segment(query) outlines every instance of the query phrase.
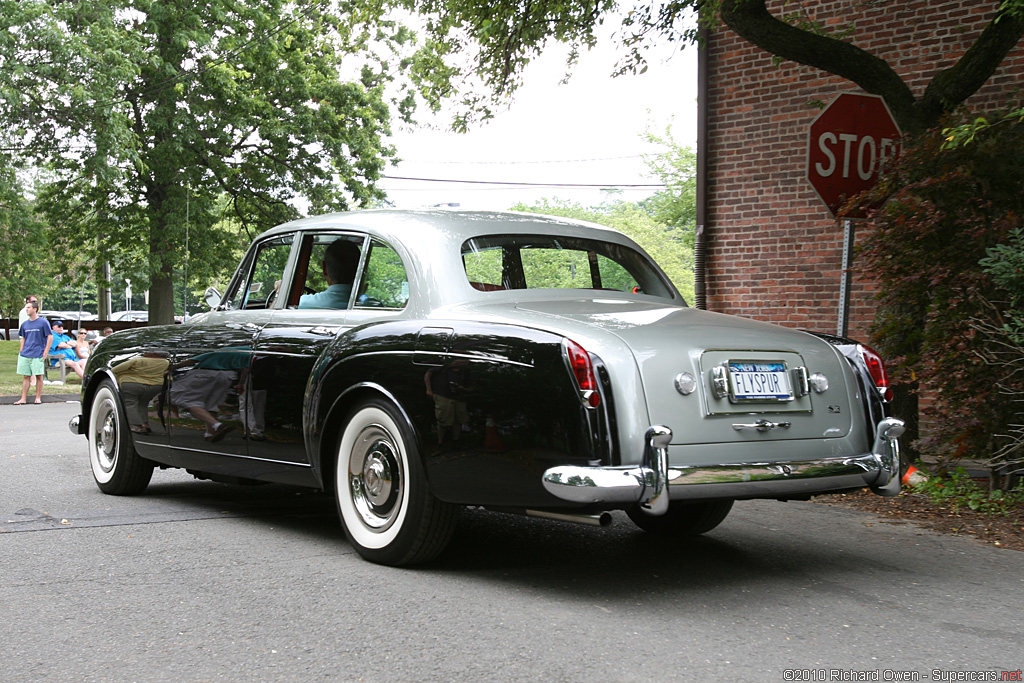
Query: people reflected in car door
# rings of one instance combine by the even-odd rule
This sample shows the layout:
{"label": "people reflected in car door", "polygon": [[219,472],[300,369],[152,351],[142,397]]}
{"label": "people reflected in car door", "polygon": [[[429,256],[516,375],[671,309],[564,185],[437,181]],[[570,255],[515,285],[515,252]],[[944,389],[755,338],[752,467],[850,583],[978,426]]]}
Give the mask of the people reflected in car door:
{"label": "people reflected in car door", "polygon": [[148,352],[130,359],[113,367],[113,372],[118,381],[131,431],[142,434],[151,434],[148,412],[150,403],[163,389],[169,364],[165,354],[157,352]]}
{"label": "people reflected in car door", "polygon": [[218,442],[234,428],[230,425],[223,424],[216,415],[227,398],[229,390],[233,387],[239,395],[243,394],[248,373],[249,356],[246,348],[236,351],[226,350],[201,354],[175,365],[173,369],[177,370],[190,366],[196,366],[184,374],[173,379],[169,395],[170,402],[179,410],[186,410],[194,417],[202,421],[206,428],[204,439],[209,442]]}
{"label": "people reflected in car door", "polygon": [[360,250],[355,243],[343,238],[336,240],[327,247],[322,264],[323,273],[329,285],[327,289],[318,293],[301,295],[298,306],[299,309],[347,309],[360,256]]}
{"label": "people reflected in car door", "polygon": [[449,442],[453,445],[458,445],[463,428],[469,421],[466,396],[470,389],[471,380],[468,360],[458,359],[440,367],[432,367],[425,375],[426,394],[434,399],[435,417],[437,425],[438,444]]}

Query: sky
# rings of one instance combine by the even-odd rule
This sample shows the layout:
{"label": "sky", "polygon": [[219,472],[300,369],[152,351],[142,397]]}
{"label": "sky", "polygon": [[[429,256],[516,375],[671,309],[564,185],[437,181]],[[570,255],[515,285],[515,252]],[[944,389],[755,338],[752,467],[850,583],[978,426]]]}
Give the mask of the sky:
{"label": "sky", "polygon": [[[495,118],[462,134],[445,132],[447,117],[425,119],[442,130],[409,129],[396,131],[393,141],[403,162],[388,169],[382,185],[397,208],[417,208],[442,204],[456,204],[463,208],[504,210],[519,202],[532,204],[544,198],[565,200],[589,206],[608,200],[599,187],[544,187],[489,184],[485,183],[515,183],[589,185],[650,185],[659,182],[650,176],[640,155],[657,151],[642,138],[646,129],[661,135],[670,124],[677,143],[695,147],[697,111],[696,47],[675,51],[675,46],[651,57],[645,74],[611,77],[618,56],[611,41],[607,40],[582,55],[568,84],[560,83],[565,72],[565,50],[554,46],[527,67],[523,85],[515,94],[510,107],[497,112]],[[657,188],[624,188],[618,198],[635,202],[655,192]],[[436,182],[440,179],[477,182]],[[398,178],[430,179],[434,182]]]}

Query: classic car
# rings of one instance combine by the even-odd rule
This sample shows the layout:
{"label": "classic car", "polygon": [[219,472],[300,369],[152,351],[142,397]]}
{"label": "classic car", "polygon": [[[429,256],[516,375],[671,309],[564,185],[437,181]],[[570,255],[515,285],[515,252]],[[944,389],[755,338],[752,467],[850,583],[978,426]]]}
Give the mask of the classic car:
{"label": "classic car", "polygon": [[[276,227],[256,238],[223,295],[211,288],[206,294],[213,309],[179,325],[142,327],[113,334],[90,357],[82,387],[82,414],[71,421],[72,432],[87,436],[92,472],[101,491],[121,496],[144,491],[155,468],[183,468],[200,479],[239,482],[276,482],[333,492],[347,539],[365,559],[398,566],[430,560],[449,543],[459,509],[475,507],[602,525],[619,509],[648,532],[676,537],[705,533],[722,522],[736,499],[805,499],[818,494],[869,488],[882,496],[899,493],[899,420],[886,416],[887,378],[879,355],[859,343],[688,307],[665,273],[631,239],[614,230],[559,218],[517,213],[369,210],[302,219]],[[148,389],[122,365],[142,358],[156,361]],[[333,303],[309,295],[333,291]],[[351,255],[342,273],[338,252]]]}

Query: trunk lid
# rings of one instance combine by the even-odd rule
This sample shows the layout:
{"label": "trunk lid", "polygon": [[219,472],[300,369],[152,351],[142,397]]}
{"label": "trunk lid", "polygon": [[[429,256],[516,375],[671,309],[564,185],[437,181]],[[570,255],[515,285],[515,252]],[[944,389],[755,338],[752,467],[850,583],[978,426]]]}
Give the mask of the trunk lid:
{"label": "trunk lid", "polygon": [[[761,322],[694,309],[618,299],[574,299],[519,302],[515,308],[548,318],[561,320],[562,331],[608,362],[619,411],[631,409],[632,395],[620,393],[616,377],[627,371],[614,363],[616,352],[601,343],[601,336],[613,335],[627,347],[639,373],[650,424],[664,424],[673,430],[673,444],[690,444],[837,438],[849,435],[858,396],[849,365],[828,343],[806,333]],[[676,377],[688,372],[696,381],[696,390],[685,396],[676,387]],[[806,378],[819,373],[828,379],[829,388],[821,393],[806,388]],[[590,344],[578,337],[585,334],[592,337]]]}

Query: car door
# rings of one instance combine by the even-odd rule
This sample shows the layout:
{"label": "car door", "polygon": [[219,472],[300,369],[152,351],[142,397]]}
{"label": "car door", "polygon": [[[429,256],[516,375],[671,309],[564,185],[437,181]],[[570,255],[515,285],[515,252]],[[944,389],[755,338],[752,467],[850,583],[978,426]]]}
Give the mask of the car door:
{"label": "car door", "polygon": [[[296,278],[288,305],[275,311],[270,323],[263,328],[257,341],[251,375],[255,392],[265,386],[274,388],[266,393],[266,440],[250,443],[251,453],[257,457],[281,459],[287,462],[309,463],[303,426],[309,380],[315,365],[328,344],[355,325],[400,316],[408,298],[408,283],[402,262],[392,248],[378,240],[351,233],[323,232],[303,235],[296,267]],[[339,238],[359,243],[361,254],[357,275],[347,309],[305,309],[299,307],[299,291],[315,288],[313,275],[302,279],[303,268],[314,271],[320,255],[329,244]]]}
{"label": "car door", "polygon": [[225,297],[217,309],[206,314],[190,327],[177,346],[171,350],[170,386],[168,390],[170,446],[195,467],[208,471],[248,476],[253,474],[244,462],[249,450],[249,436],[260,407],[251,400],[251,377],[252,354],[257,335],[270,318],[291,260],[295,234],[273,236],[254,245],[233,280]]}
{"label": "car door", "polygon": [[[250,377],[254,402],[262,408],[262,420],[254,424],[254,437],[249,443],[252,457],[291,464],[308,465],[303,426],[303,418],[307,384],[314,365],[326,346],[344,329],[348,306],[335,308],[306,308],[302,296],[325,291],[329,286],[325,264],[329,247],[337,240],[351,241],[362,253],[365,238],[362,234],[339,231],[308,231],[300,234],[296,242],[295,264],[287,290],[282,293],[283,298],[256,340]],[[345,278],[351,280],[356,277],[353,271]]]}

